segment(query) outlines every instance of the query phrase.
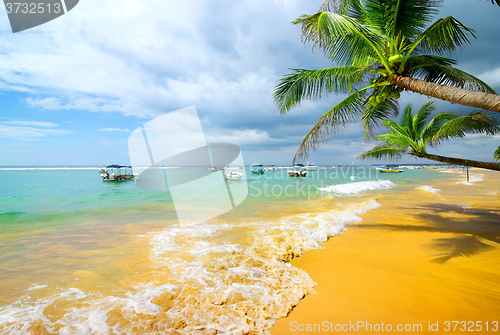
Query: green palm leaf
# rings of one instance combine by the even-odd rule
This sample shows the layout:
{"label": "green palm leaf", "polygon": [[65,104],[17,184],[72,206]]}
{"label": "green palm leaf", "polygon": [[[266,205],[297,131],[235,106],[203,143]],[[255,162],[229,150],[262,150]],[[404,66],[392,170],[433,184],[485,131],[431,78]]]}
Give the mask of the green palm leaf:
{"label": "green palm leaf", "polygon": [[316,150],[316,148],[335,136],[337,130],[341,127],[346,127],[354,117],[361,115],[364,109],[364,103],[368,93],[364,90],[360,90],[354,92],[341,101],[322,116],[319,120],[307,134],[298,149],[293,161],[295,163],[301,161],[308,156],[309,152]]}
{"label": "green palm leaf", "polygon": [[443,0],[394,0],[372,1],[365,1],[366,6],[366,10],[370,19],[370,23],[378,27],[382,31],[389,36],[395,36],[400,33],[408,37],[415,37],[424,29],[426,25],[438,12],[437,8],[442,4]]}
{"label": "green palm leaf", "polygon": [[476,133],[489,135],[493,135],[500,132],[500,122],[483,111],[476,111],[464,116],[457,116],[440,126],[427,140],[433,146],[434,146],[446,140],[463,137],[467,134],[474,134]]}
{"label": "green palm leaf", "polygon": [[387,145],[380,145],[364,153],[357,158],[360,159],[396,159],[400,158],[406,154],[406,151],[403,149],[398,147]]}
{"label": "green palm leaf", "polygon": [[496,94],[495,90],[481,80],[461,70],[449,66],[437,64],[421,64],[410,69],[408,73],[411,77],[422,79],[422,80],[439,84],[457,87],[470,90],[474,90]]}
{"label": "green palm leaf", "polygon": [[417,115],[413,118],[412,123],[412,127],[414,131],[415,136],[420,133],[422,132],[422,131],[425,127],[427,119],[430,116],[431,112],[435,110],[435,104],[433,101],[429,101],[429,102],[423,105],[420,109]]}
{"label": "green palm leaf", "polygon": [[423,32],[419,38],[413,43],[413,48],[418,47],[423,51],[437,52],[440,53],[453,51],[465,44],[470,43],[468,39],[469,34],[475,37],[474,30],[464,25],[450,15],[449,17],[439,19]]}
{"label": "green palm leaf", "polygon": [[[405,152],[417,157],[436,159],[440,161],[472,163],[476,166],[500,170],[500,166],[494,166],[489,163],[473,161],[466,161],[458,159],[427,154],[426,149],[426,144],[433,146],[450,139],[463,137],[468,134],[486,134],[491,135],[500,133],[500,122],[483,111],[476,111],[464,116],[455,113],[445,112],[439,113],[426,124],[427,120],[434,108],[434,104],[430,102],[421,107],[417,114],[413,116],[411,105],[407,105],[399,123],[392,120],[385,120],[381,123],[388,129],[388,133],[379,135],[374,138],[384,143],[363,154],[359,158],[363,159],[372,158],[398,158],[398,153]],[[500,155],[500,148],[498,150]]]}
{"label": "green palm leaf", "polygon": [[356,64],[359,62],[365,64],[367,60],[384,58],[380,50],[388,39],[385,36],[374,30],[371,26],[365,25],[353,18],[346,15],[329,12],[320,12],[312,15],[304,15],[292,23],[302,25],[302,33],[303,41],[307,43],[311,43],[313,47],[322,50],[333,60],[342,65],[347,65]]}
{"label": "green palm leaf", "polygon": [[360,1],[361,0],[326,0],[319,9],[318,12],[330,12],[342,14],[352,17],[361,22],[366,23],[367,14]]}
{"label": "green palm leaf", "polygon": [[397,100],[389,98],[375,106],[367,105],[364,110],[361,116],[361,123],[365,130],[365,138],[369,138],[372,137],[372,129],[378,126],[379,122],[389,117],[393,117],[398,115],[399,111],[399,106]]}
{"label": "green palm leaf", "polygon": [[275,103],[283,114],[299,104],[304,99],[319,99],[323,94],[338,93],[346,93],[352,89],[354,85],[361,83],[363,81],[367,71],[371,71],[370,68],[355,66],[348,66],[344,67],[339,67],[316,70],[292,69],[292,73],[280,79],[276,86],[273,98]]}

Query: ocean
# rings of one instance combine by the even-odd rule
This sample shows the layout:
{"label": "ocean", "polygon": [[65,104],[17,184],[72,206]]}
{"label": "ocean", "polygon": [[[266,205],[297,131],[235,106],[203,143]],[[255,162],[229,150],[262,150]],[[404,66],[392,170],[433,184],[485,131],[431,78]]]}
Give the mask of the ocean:
{"label": "ocean", "polygon": [[[194,334],[266,334],[278,318],[283,317],[306,296],[314,293],[315,282],[306,272],[291,265],[289,261],[309,250],[322,248],[321,243],[347,229],[350,223],[361,221],[362,214],[380,207],[376,197],[385,193],[401,194],[418,188],[429,194],[440,191],[433,187],[436,181],[464,179],[464,175],[429,169],[409,170],[396,174],[378,173],[373,166],[332,168],[320,167],[303,178],[288,177],[286,168],[256,176],[246,167],[247,180],[238,181],[238,187],[248,185],[248,195],[242,203],[224,214],[202,221],[178,222],[174,200],[169,191],[151,191],[138,188],[134,181],[102,182],[96,167],[0,167],[0,334],[146,334],[151,333]],[[209,182],[198,189],[199,194],[208,195],[214,186]],[[192,211],[199,209],[199,204],[193,202]],[[473,183],[482,178],[475,173]]]}

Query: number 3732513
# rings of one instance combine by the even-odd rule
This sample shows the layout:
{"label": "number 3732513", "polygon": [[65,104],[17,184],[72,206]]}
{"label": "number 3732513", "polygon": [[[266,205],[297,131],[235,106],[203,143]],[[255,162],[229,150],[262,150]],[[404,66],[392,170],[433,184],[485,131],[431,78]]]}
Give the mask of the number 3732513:
{"label": "number 3732513", "polygon": [[486,321],[485,322],[479,321],[444,321],[444,331],[465,331],[469,332],[474,331],[491,331],[495,332],[499,330],[498,321],[494,321],[490,322]]}
{"label": "number 3732513", "polygon": [[57,14],[61,12],[62,8],[60,3],[50,4],[52,3],[44,3],[5,3],[6,9],[8,14],[15,13],[32,14],[53,13]]}

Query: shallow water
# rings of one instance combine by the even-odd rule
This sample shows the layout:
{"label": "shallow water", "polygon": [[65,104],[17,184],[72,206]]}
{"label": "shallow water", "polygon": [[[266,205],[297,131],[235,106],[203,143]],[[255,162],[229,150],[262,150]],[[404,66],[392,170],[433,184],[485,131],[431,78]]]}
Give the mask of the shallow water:
{"label": "shallow water", "polygon": [[342,232],[350,222],[362,220],[358,215],[381,206],[375,199],[380,192],[402,193],[426,185],[420,192],[432,194],[434,180],[459,180],[454,173],[447,174],[434,170],[406,170],[401,174],[377,174],[374,168],[321,169],[301,179],[289,177],[285,169],[256,176],[247,171],[249,195],[241,205],[218,217],[202,222],[178,223],[170,192],[141,190],[132,182],[102,183],[95,168],[62,168],[42,169],[13,167],[0,169],[0,331],[7,334],[55,332],[62,334],[127,334],[177,330],[181,333],[265,333],[279,317],[285,316],[304,296],[314,292],[314,283],[307,273],[290,265],[290,260],[308,250],[321,248],[320,243]]}

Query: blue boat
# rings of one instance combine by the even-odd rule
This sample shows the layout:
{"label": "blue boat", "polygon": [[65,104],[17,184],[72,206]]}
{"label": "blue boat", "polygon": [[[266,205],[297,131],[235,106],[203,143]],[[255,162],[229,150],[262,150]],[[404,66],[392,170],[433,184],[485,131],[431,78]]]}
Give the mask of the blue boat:
{"label": "blue boat", "polygon": [[251,166],[251,173],[258,174],[264,174],[265,172],[265,167],[263,165],[257,164]]}

